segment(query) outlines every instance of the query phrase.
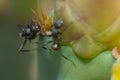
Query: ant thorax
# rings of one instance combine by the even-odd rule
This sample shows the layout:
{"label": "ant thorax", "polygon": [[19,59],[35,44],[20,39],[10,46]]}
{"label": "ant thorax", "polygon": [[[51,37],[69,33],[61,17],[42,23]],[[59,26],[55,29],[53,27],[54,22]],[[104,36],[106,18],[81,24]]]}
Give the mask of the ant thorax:
{"label": "ant thorax", "polygon": [[57,36],[59,33],[58,29],[54,28],[52,30],[52,36]]}
{"label": "ant thorax", "polygon": [[30,26],[30,28],[32,33],[36,33],[39,32],[40,29],[39,29],[38,25],[34,25]]}

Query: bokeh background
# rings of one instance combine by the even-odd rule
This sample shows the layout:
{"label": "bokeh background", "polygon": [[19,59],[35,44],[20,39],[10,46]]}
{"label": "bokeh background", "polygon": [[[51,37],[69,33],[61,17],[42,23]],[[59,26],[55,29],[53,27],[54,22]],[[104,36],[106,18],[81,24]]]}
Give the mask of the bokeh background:
{"label": "bokeh background", "polygon": [[[34,16],[30,8],[35,9],[37,8],[37,0],[0,0],[0,38],[1,36],[0,41],[0,80],[38,80],[39,71],[38,60],[39,56],[36,47],[37,49],[36,45],[32,45],[28,43],[27,42],[27,46],[30,46],[30,48],[35,48],[36,50],[31,51],[33,52],[26,53],[22,53],[18,52],[18,49],[23,41],[23,40],[19,35],[20,30],[17,26],[18,24],[22,24],[27,25],[31,20]],[[53,1],[55,0],[50,0],[46,2],[52,4],[52,1],[55,2]]]}
{"label": "bokeh background", "polygon": [[26,25],[30,20],[32,16],[33,16],[31,11],[30,8],[35,8],[36,2],[36,0],[0,0],[0,37],[1,35],[0,44],[0,80],[37,80],[35,79],[37,75],[34,75],[32,74],[36,73],[34,69],[36,69],[36,55],[35,50],[33,55],[33,52],[29,53],[20,53],[18,52],[18,48],[19,48],[23,40],[23,39],[20,38],[19,35],[20,30],[19,29],[17,26],[19,24],[24,24]]}

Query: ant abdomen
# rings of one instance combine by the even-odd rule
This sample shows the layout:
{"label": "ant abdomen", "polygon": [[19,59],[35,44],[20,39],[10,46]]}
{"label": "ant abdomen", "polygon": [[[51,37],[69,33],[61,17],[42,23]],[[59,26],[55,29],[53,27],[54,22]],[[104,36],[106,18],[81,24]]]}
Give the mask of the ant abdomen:
{"label": "ant abdomen", "polygon": [[53,44],[51,45],[53,46],[51,46],[53,50],[59,50],[61,48],[60,45],[61,44],[55,43]]}

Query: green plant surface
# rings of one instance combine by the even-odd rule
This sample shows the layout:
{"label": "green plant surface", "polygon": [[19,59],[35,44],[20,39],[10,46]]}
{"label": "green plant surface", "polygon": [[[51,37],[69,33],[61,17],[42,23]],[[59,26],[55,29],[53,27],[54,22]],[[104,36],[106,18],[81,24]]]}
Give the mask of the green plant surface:
{"label": "green plant surface", "polygon": [[[57,51],[52,51],[54,52],[50,53],[50,50],[45,50],[41,47],[39,45],[39,54],[38,58],[39,62],[39,79],[44,80],[110,80],[111,75],[112,71],[112,66],[115,62],[116,59],[112,56],[112,52],[110,51],[105,51],[101,53],[95,57],[91,59],[85,59],[81,58],[74,53],[71,47],[67,46],[62,46],[61,50]],[[47,48],[53,50],[51,49],[51,45],[50,43],[48,47],[48,45],[46,46]],[[69,60],[68,60],[61,56],[61,54],[62,54],[68,58]],[[50,38],[46,37],[43,39],[50,40]],[[70,59],[72,61],[69,61]],[[41,39],[40,40],[41,42]]]}
{"label": "green plant surface", "polygon": [[78,57],[80,56],[75,55],[75,54],[70,47],[62,47],[62,54],[66,56],[76,64],[74,66],[70,61],[66,60],[63,58],[62,57],[60,68],[59,77],[58,75],[58,80],[110,80],[111,73],[112,71],[111,72],[112,68],[113,63],[114,65],[115,59],[112,55],[111,51],[105,51],[101,53],[97,56],[95,58],[89,59],[83,59]]}

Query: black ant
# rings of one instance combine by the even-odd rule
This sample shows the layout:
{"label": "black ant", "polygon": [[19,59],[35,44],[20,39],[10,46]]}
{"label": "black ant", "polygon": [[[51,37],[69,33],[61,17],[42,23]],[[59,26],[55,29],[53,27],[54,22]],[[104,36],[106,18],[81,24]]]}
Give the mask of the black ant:
{"label": "black ant", "polygon": [[[52,43],[51,47],[53,50],[57,51],[61,49],[61,45],[60,44],[61,44],[62,39],[61,36],[63,32],[64,32],[70,25],[73,24],[74,21],[70,22],[68,25],[64,26],[64,29],[62,31],[60,31],[61,27],[63,26],[63,19],[60,18],[60,19],[59,19],[54,23],[53,28],[51,31],[52,33],[51,37],[52,37],[52,41],[49,41],[47,42],[47,45],[48,43]],[[67,57],[61,54],[62,57],[70,61],[71,62],[75,65],[73,61],[67,58]],[[44,49],[48,49],[48,48],[45,47],[45,45],[43,46]],[[49,49],[51,51],[51,49]],[[53,42],[53,43],[52,42]]]}
{"label": "black ant", "polygon": [[28,27],[26,27],[22,25],[18,25],[19,29],[20,27],[22,31],[21,36],[25,39],[21,46],[20,45],[19,51],[26,51],[28,50],[23,50],[23,48],[25,45],[28,39],[31,44],[31,40],[35,39],[37,37],[37,33],[40,32],[40,26],[38,25],[37,21],[38,20],[32,19],[31,23],[28,25],[26,26]]}
{"label": "black ant", "polygon": [[52,49],[56,51],[60,49],[61,48],[61,44],[60,46],[62,40],[61,36],[66,29],[72,24],[73,24],[73,21],[68,24],[65,26],[64,27],[64,28],[61,32],[60,30],[63,25],[63,19],[59,18],[61,19],[59,19],[55,22],[51,31],[52,35],[51,33],[52,41],[48,41],[47,43],[52,43],[53,41],[53,44],[51,46]]}
{"label": "black ant", "polygon": [[62,19],[58,19],[54,24],[54,28],[52,30],[52,37],[53,41],[52,48],[54,50],[59,50],[60,48],[60,43],[61,37],[58,36],[62,34],[59,30],[63,24],[63,20]]}
{"label": "black ant", "polygon": [[[60,36],[62,35],[62,34],[73,22],[70,23],[66,26],[65,27],[63,30],[64,31],[59,32],[61,31],[59,31],[60,29],[63,25],[63,19],[59,18],[61,19],[59,19],[55,22],[51,31],[52,35],[51,33],[51,36],[49,35],[51,38],[52,36],[52,41],[45,41],[39,44],[42,44],[42,48],[47,49],[49,48],[44,47],[46,46],[45,42],[48,44],[52,42],[54,43],[51,45],[51,47],[52,49],[56,51],[59,50],[60,50],[61,46],[60,43],[61,45],[61,40],[62,40]],[[26,51],[30,51],[28,50],[23,50],[23,48],[25,45],[28,39],[31,44],[31,40],[35,39],[36,38],[38,33],[41,33],[42,35],[42,31],[40,30],[42,30],[40,26],[37,22],[37,20],[33,19],[32,19],[31,23],[26,27],[25,27],[22,25],[18,25],[18,28],[19,26],[22,30],[22,32],[21,36],[25,39],[21,46],[20,45],[19,51],[24,51],[22,52]],[[69,59],[65,56],[61,54],[61,56],[68,60],[74,64],[74,62],[73,61]],[[48,50],[52,51],[51,50],[51,49]],[[45,34],[44,36],[46,36]]]}

